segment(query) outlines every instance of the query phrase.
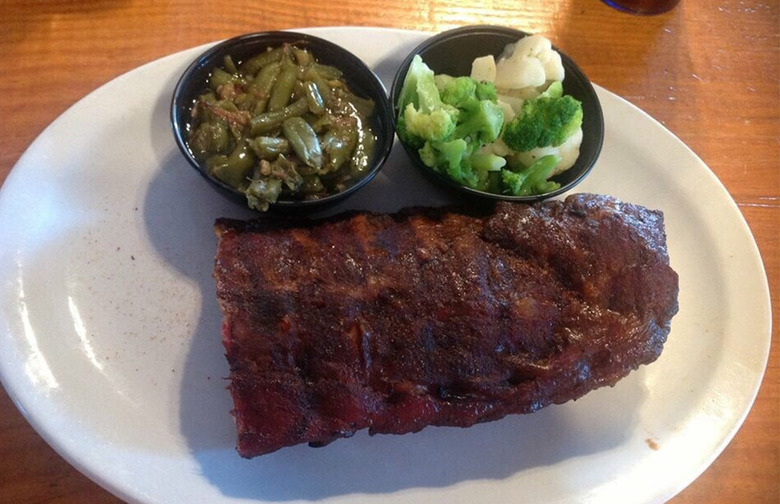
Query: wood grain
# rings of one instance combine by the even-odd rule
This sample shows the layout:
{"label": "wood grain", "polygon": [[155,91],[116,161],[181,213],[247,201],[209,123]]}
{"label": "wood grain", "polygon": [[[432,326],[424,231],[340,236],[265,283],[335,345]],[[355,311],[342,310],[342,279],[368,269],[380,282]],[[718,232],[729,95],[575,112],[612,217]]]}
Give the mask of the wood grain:
{"label": "wood grain", "polygon": [[[0,20],[0,63],[5,70],[0,81],[0,184],[27,147],[59,115],[97,87],[138,66],[171,53],[216,40],[251,31],[318,26],[357,25],[437,31],[461,25],[483,23],[506,25],[547,35],[579,63],[593,81],[631,101],[664,124],[698,154],[728,189],[751,227],[763,257],[773,299],[780,299],[780,4],[775,0],[721,0],[717,2],[684,0],[672,12],[652,18],[620,14],[596,0],[523,1],[401,0],[393,3],[370,0],[345,0],[325,3],[308,0],[274,0],[209,4],[195,1],[105,0],[4,0]],[[736,503],[779,503],[780,497],[780,337],[774,328],[772,353],[757,401],[737,436],[706,472],[671,501],[676,504],[725,502]],[[0,395],[0,502],[111,503],[120,501],[69,466],[34,432],[4,392]],[[777,302],[772,313],[777,321]]]}

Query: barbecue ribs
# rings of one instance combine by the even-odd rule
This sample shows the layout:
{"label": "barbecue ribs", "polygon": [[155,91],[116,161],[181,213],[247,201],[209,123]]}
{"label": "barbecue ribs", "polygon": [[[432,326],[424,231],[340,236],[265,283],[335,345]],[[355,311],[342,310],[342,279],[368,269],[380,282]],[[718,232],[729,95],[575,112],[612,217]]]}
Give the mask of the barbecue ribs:
{"label": "barbecue ribs", "polygon": [[612,385],[642,364],[650,363],[660,355],[677,308],[678,278],[669,265],[662,214],[606,196],[579,194],[557,201],[529,205],[500,203],[488,214],[476,215],[441,209],[415,209],[389,215],[354,213],[318,222],[265,220],[246,222],[218,219],[216,226],[219,242],[214,272],[223,319],[222,335],[228,361],[240,456],[251,457],[303,442],[318,446],[367,428],[372,433],[410,433],[430,425],[467,426],[575,399],[598,387]]}

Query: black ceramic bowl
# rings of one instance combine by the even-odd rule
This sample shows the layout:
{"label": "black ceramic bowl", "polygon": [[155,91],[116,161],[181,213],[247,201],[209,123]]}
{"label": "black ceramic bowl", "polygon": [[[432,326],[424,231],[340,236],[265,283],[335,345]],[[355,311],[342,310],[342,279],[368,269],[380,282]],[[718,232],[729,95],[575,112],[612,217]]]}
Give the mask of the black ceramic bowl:
{"label": "black ceramic bowl", "polygon": [[[529,196],[518,196],[490,193],[466,187],[424,165],[421,161],[415,148],[401,142],[414,164],[437,181],[471,196],[494,199],[518,201],[539,201],[567,192],[583,180],[594,166],[602,148],[604,133],[603,115],[598,97],[592,85],[581,69],[567,56],[556,47],[553,47],[561,56],[565,74],[563,85],[564,92],[582,102],[583,110],[583,139],[579,156],[574,166],[550,179],[560,183],[560,188],[552,192]],[[434,72],[457,76],[470,76],[472,62],[475,58],[491,54],[499,57],[507,44],[515,42],[530,34],[506,27],[477,25],[458,28],[443,32],[428,39],[415,48],[402,63],[392,85],[390,99],[393,106],[395,122],[398,113],[397,102],[408,69],[414,56],[418,54]]]}
{"label": "black ceramic bowl", "polygon": [[377,140],[370,167],[365,176],[343,191],[319,199],[305,200],[281,198],[270,207],[281,210],[299,210],[318,209],[340,201],[353,194],[371,180],[380,171],[390,152],[394,137],[392,110],[387,97],[387,93],[380,79],[356,56],[342,47],[321,38],[301,33],[281,31],[277,32],[261,32],[242,35],[216,44],[195,59],[180,78],[174,90],[170,112],[174,135],[177,145],[191,166],[225,196],[243,205],[247,205],[245,195],[209,175],[205,166],[195,158],[187,143],[187,136],[191,120],[190,111],[197,98],[206,88],[208,79],[213,69],[222,65],[224,55],[230,55],[237,64],[264,51],[269,47],[277,47],[285,43],[293,43],[310,51],[318,62],[339,68],[352,91],[359,96],[373,99],[376,105],[371,124]]}

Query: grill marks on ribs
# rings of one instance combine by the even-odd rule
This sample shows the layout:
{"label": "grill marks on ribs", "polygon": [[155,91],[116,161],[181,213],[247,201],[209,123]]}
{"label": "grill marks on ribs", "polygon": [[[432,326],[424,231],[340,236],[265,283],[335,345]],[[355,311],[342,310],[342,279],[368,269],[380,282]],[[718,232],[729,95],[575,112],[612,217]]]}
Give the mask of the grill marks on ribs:
{"label": "grill marks on ribs", "polygon": [[318,223],[285,223],[218,221],[216,227],[220,239],[215,269],[218,297],[223,313],[223,339],[230,368],[230,385],[238,431],[238,452],[248,458],[306,441],[317,446],[366,428],[372,433],[413,433],[428,425],[467,426],[577,398],[598,387],[613,384],[640,365],[654,361],[660,353],[677,307],[677,276],[668,264],[662,214],[604,196],[574,195],[561,202],[547,202],[531,206],[499,203],[491,215],[475,216],[442,210],[418,209],[385,216],[359,212]]}

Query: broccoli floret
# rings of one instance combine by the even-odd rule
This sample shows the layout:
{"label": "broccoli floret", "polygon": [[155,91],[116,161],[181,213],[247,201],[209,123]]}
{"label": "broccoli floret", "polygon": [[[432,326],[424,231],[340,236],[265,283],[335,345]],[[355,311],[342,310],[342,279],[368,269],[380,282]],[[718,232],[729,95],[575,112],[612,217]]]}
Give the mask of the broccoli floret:
{"label": "broccoli floret", "polygon": [[453,76],[445,74],[435,74],[434,78],[436,86],[440,93],[441,93],[445,86],[451,81],[455,79]]}
{"label": "broccoli floret", "polygon": [[504,121],[504,114],[503,110],[497,103],[487,100],[478,100],[475,98],[461,109],[460,119],[455,130],[454,137],[463,138],[470,138],[481,145],[487,144],[495,141],[499,137]]}
{"label": "broccoli floret", "polygon": [[[438,109],[427,113],[422,112],[415,108],[413,104],[408,104],[403,113],[403,124],[404,134],[408,136],[415,136],[424,141],[440,141],[446,139],[454,132],[456,125],[450,113],[443,109]],[[399,120],[399,130],[401,123]]]}
{"label": "broccoli floret", "polygon": [[433,72],[427,67],[419,56],[415,56],[411,62],[403,83],[398,99],[397,105],[399,110],[404,110],[408,104],[418,104],[418,92],[417,85],[419,80],[424,80],[428,78],[433,78]]}
{"label": "broccoli floret", "polygon": [[561,186],[556,182],[547,180],[559,159],[556,155],[548,155],[543,157],[527,168],[517,172],[506,169],[501,171],[502,179],[504,186],[504,192],[508,194],[523,196],[528,195],[545,193],[556,189]]}
{"label": "broccoli floret", "polygon": [[493,171],[480,173],[480,177],[475,189],[496,194],[500,194],[502,191],[502,173],[506,170],[502,170],[498,171]]}
{"label": "broccoli floret", "polygon": [[476,92],[477,82],[468,77],[457,77],[448,81],[441,89],[441,100],[445,103],[452,106],[460,108],[476,100]]}
{"label": "broccoli floret", "polygon": [[491,175],[499,175],[506,163],[506,159],[496,155],[473,152],[473,144],[469,144],[463,139],[457,139],[447,142],[428,142],[419,151],[420,157],[424,164],[441,173],[447,175],[455,181],[468,187],[484,190],[488,187],[497,187],[496,179]]}
{"label": "broccoli floret", "polygon": [[479,178],[477,173],[472,170],[469,158],[472,153],[469,144],[463,139],[456,139],[445,142],[427,142],[424,147],[419,150],[420,157],[424,164],[436,170],[444,173],[457,182],[470,187],[474,187],[477,183]]}
{"label": "broccoli floret", "polygon": [[563,87],[561,81],[553,81],[548,87],[540,96],[543,97],[559,98],[563,96]]}
{"label": "broccoli floret", "polygon": [[454,106],[458,106],[462,103],[464,98],[468,99],[475,98],[479,100],[487,100],[496,101],[498,96],[494,82],[478,81],[468,76],[455,77],[445,74],[436,74],[434,79],[441,96],[443,102],[447,103]]}
{"label": "broccoli floret", "polygon": [[469,77],[457,77],[446,82],[441,91],[441,98],[444,103],[459,109],[458,123],[454,133],[454,138],[467,138],[473,143],[487,144],[497,140],[503,126],[504,115],[503,110],[496,102],[494,98],[480,98],[479,94],[486,96],[495,95],[495,86],[480,83]]}
{"label": "broccoli floret", "polygon": [[487,153],[473,153],[468,160],[472,169],[477,174],[477,181],[476,185],[472,187],[482,191],[501,193],[501,173],[504,167],[507,163],[506,159],[498,155]]}
{"label": "broccoli floret", "polygon": [[484,100],[497,101],[497,92],[495,84],[491,82],[477,82],[475,93],[479,100]]}
{"label": "broccoli floret", "polygon": [[523,190],[523,183],[526,180],[527,176],[521,172],[513,172],[509,170],[501,170],[502,181],[505,188],[505,193],[513,195],[521,195]]}
{"label": "broccoli floret", "polygon": [[516,151],[527,151],[537,147],[554,146],[560,145],[582,125],[583,114],[581,102],[568,95],[559,97],[549,96],[541,96],[535,99],[526,100],[517,116],[506,125],[502,137],[507,146]]}
{"label": "broccoli floret", "polygon": [[426,141],[442,141],[451,135],[454,130],[458,115],[458,109],[442,102],[434,78],[434,72],[416,55],[409,66],[397,103],[399,113],[397,129],[399,135],[402,139],[415,145],[420,145]]}

